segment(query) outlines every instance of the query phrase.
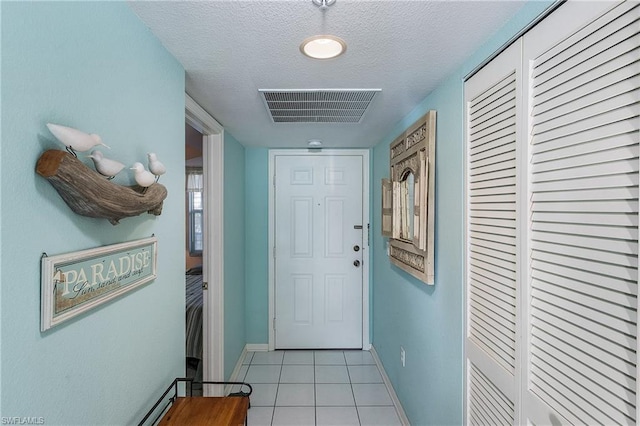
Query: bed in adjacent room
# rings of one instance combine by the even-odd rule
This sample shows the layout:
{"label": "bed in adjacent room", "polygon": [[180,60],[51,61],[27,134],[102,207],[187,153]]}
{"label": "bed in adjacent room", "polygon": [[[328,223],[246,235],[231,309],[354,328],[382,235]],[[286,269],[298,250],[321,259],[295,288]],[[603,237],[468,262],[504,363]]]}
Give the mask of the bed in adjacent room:
{"label": "bed in adjacent room", "polygon": [[202,360],[203,337],[202,336],[203,301],[202,280],[202,269],[199,267],[188,270],[186,274],[186,328],[185,332],[186,344],[186,357],[195,359]]}

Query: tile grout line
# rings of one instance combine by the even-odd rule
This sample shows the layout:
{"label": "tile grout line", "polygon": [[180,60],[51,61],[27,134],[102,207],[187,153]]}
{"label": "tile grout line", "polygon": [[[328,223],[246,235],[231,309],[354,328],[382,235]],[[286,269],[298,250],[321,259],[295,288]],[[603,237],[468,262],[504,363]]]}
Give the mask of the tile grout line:
{"label": "tile grout line", "polygon": [[358,407],[355,396],[355,392],[353,388],[353,383],[352,381],[348,363],[346,359],[346,354],[345,357],[345,361],[347,372],[347,373],[349,380],[349,384],[352,392],[352,396],[354,401],[354,406],[356,413],[356,414],[358,421],[358,425],[362,424],[359,413]]}
{"label": "tile grout line", "polygon": [[284,356],[286,352],[287,351],[283,352],[282,360],[280,366],[280,372],[277,385],[276,394],[274,402],[274,407],[272,417],[272,426],[275,416],[275,411],[276,411],[278,395],[280,390],[280,382],[282,377],[282,373],[284,362]]}
{"label": "tile grout line", "polygon": [[313,366],[313,378],[314,386],[313,384],[314,396],[314,425],[317,425],[317,388],[316,377],[315,352],[314,350],[312,354]]}
{"label": "tile grout line", "polygon": [[[362,425],[362,421],[356,400],[353,378],[349,367],[353,366],[358,367],[369,365],[354,359],[355,364],[351,365],[347,360],[346,351],[341,351],[344,363],[344,367],[347,371],[348,384],[350,385],[353,402],[353,406],[356,410],[357,425]],[[312,361],[311,366],[313,369],[313,378],[314,406],[314,414],[313,425],[318,425],[318,397],[317,390],[318,382],[317,367],[332,366],[333,364],[317,364],[316,351],[311,351],[311,355]],[[270,425],[274,426],[276,403],[280,390],[280,386],[283,382],[284,367],[288,365],[284,361],[286,354],[285,350],[282,355],[281,362],[274,365],[279,365],[280,369],[277,381],[275,398],[273,404],[273,408]],[[249,368],[261,365],[254,362],[255,353],[247,366],[247,375]],[[332,405],[327,408],[335,408],[348,407],[349,405]],[[375,363],[375,357],[373,367],[382,376],[379,367]],[[382,407],[381,405],[375,404],[370,405],[368,404],[362,407]],[[332,385],[338,385],[344,383],[335,381],[327,384]],[[379,382],[372,382],[369,378],[365,384],[378,384]],[[298,383],[294,381],[292,384],[303,384],[303,382]],[[298,407],[297,405],[285,406],[288,407]],[[392,402],[391,407],[396,408],[397,415],[397,409]],[[334,364],[337,368],[341,364]],[[383,379],[383,386],[385,384]],[[294,363],[293,365],[298,365]]]}

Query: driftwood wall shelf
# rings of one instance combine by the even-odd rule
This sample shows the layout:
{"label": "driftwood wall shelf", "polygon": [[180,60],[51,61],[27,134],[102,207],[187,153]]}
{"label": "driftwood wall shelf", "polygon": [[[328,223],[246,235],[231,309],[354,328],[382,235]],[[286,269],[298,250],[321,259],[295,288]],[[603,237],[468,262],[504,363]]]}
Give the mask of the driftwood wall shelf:
{"label": "driftwood wall shelf", "polygon": [[118,224],[120,219],[139,215],[145,212],[157,216],[161,214],[163,202],[167,195],[167,190],[162,184],[155,183],[148,187],[146,191],[140,186],[124,186],[113,183],[87,166],[75,157],[67,152],[59,150],[48,150],[41,155],[36,166],[36,172],[47,179],[74,212],[83,216],[108,219],[110,223],[114,225]]}

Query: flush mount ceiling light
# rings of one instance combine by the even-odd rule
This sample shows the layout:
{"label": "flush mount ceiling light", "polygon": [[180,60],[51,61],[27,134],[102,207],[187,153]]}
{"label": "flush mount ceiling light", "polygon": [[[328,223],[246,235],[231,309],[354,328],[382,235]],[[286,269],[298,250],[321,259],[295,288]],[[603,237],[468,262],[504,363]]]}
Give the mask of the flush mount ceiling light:
{"label": "flush mount ceiling light", "polygon": [[[331,35],[317,35],[305,39],[300,46],[300,51],[305,55],[314,59],[329,59],[334,58],[342,54],[346,51],[346,43],[341,38]],[[336,0],[312,0],[313,4],[319,7],[322,12],[326,12],[329,7],[334,4]]]}
{"label": "flush mount ceiling light", "polygon": [[322,147],[322,141],[319,139],[309,139],[307,142],[309,148],[314,149],[318,149]]}
{"label": "flush mount ceiling light", "polygon": [[300,46],[300,51],[307,56],[314,59],[329,59],[334,58],[342,54],[346,51],[346,43],[341,38],[330,35],[317,35],[305,39]]}

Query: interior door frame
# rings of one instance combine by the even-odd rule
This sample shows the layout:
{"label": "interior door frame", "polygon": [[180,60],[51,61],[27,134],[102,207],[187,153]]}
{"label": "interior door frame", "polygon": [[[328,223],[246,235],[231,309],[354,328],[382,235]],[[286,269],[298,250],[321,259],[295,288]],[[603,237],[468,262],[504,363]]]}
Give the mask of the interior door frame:
{"label": "interior door frame", "polygon": [[362,299],[362,340],[363,350],[371,349],[369,334],[369,306],[370,282],[369,278],[370,258],[370,217],[369,213],[370,207],[370,161],[369,150],[365,149],[272,149],[269,153],[269,178],[271,182],[269,186],[268,205],[269,234],[268,238],[269,244],[269,262],[268,285],[269,309],[268,326],[269,334],[268,351],[275,351],[275,332],[274,328],[275,310],[275,261],[274,257],[275,237],[275,156],[323,156],[328,157],[336,155],[350,155],[362,157],[363,208],[362,213],[363,235],[362,266],[362,280],[363,284]]}
{"label": "interior door frame", "polygon": [[[223,209],[224,167],[224,127],[219,123],[187,94],[185,94],[185,121],[203,134],[204,207],[203,284],[207,282],[208,288],[203,295],[203,381],[224,381],[224,225]],[[220,386],[204,386],[204,396],[215,396],[223,393]]]}

